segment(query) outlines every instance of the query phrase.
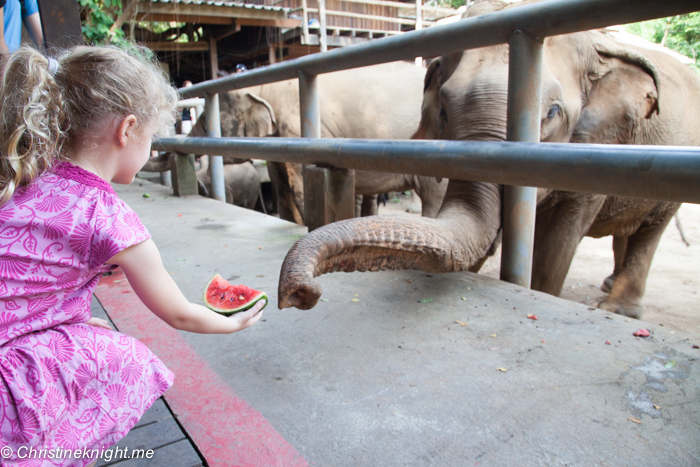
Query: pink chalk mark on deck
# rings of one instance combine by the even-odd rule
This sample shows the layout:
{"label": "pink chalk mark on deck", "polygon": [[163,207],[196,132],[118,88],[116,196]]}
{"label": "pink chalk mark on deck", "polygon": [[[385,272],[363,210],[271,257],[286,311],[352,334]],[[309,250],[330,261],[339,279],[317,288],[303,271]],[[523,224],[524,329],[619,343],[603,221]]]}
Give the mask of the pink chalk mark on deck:
{"label": "pink chalk mark on deck", "polygon": [[[210,466],[265,467],[308,467],[308,463],[267,421],[262,415],[234,393],[230,388],[199,355],[178,332],[151,313],[133,292],[120,268],[110,276],[103,277],[96,289],[95,294],[120,332],[133,336],[150,348],[175,374],[174,386],[166,392],[164,397],[178,419]],[[206,394],[206,398],[197,397]]]}

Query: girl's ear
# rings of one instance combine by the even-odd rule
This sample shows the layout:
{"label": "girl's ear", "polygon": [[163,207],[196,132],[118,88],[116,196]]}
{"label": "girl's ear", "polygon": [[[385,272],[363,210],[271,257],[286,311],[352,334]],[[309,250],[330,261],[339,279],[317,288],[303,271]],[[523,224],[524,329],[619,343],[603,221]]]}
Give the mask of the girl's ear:
{"label": "girl's ear", "polygon": [[122,147],[126,146],[129,138],[134,137],[137,127],[137,120],[135,115],[130,114],[119,121],[117,118],[116,135],[116,140],[118,144]]}

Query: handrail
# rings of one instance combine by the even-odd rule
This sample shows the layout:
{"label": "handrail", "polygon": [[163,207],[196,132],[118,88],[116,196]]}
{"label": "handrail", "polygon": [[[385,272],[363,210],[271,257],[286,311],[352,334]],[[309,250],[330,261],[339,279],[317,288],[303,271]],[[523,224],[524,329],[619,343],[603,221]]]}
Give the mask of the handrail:
{"label": "handrail", "polygon": [[420,140],[386,140],[306,138],[263,138],[243,138],[237,137],[205,138],[176,136],[159,139],[159,149],[197,154],[216,154],[236,156],[244,153],[248,157],[278,162],[309,164],[326,164],[341,168],[430,176],[513,185],[534,186],[566,191],[585,192],[671,201],[700,203],[700,147],[690,147],[541,143],[488,142]]}
{"label": "handrail", "polygon": [[433,57],[452,52],[506,43],[513,30],[521,30],[531,36],[540,38],[615,25],[689,13],[698,9],[697,0],[680,0],[659,2],[655,0],[549,0],[462,20],[439,27],[427,28],[348,47],[331,50],[323,54],[314,54],[252,70],[244,73],[204,82],[179,90],[181,97],[202,97],[207,93],[216,93],[279,81],[296,79],[300,70],[313,75],[401,60],[412,60],[416,57]]}

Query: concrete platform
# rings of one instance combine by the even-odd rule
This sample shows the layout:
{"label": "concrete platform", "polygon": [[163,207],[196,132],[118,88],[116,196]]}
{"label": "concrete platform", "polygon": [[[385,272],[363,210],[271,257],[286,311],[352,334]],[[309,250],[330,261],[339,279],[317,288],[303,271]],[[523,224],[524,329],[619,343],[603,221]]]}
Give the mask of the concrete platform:
{"label": "concrete platform", "polygon": [[[267,291],[273,302],[266,308],[264,319],[250,329],[226,337],[179,333],[183,341],[199,356],[213,376],[263,417],[310,466],[521,466],[538,465],[681,466],[700,465],[700,350],[695,337],[528,290],[470,273],[432,275],[418,271],[336,274],[321,277],[325,300],[311,311],[276,309],[276,291],[280,267],[287,251],[306,229],[275,218],[199,197],[175,198],[167,188],[143,180],[116,190],[140,215],[160,249],[166,266],[189,299],[200,303],[204,284],[217,272],[229,280]],[[209,465],[234,465],[223,458],[207,458],[207,448],[197,445]],[[192,399],[216,405],[216,394],[190,393]],[[176,372],[176,386],[199,372]],[[631,335],[640,328],[652,329],[652,337],[645,339]],[[189,424],[176,414],[186,432]],[[155,349],[168,365],[168,355]]]}

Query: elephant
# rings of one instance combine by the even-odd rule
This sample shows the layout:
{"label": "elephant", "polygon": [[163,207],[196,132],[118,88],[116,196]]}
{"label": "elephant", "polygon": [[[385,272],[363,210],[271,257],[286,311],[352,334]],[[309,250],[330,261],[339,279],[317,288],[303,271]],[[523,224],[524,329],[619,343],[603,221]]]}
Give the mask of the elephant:
{"label": "elephant", "polygon": [[[259,197],[261,201],[261,205],[265,205],[261,195],[260,175],[251,162],[248,161],[240,164],[226,164],[223,166],[224,176],[224,183],[227,203],[232,204],[248,209],[254,209]],[[209,160],[208,156],[200,157],[200,167],[196,172],[199,188],[199,194],[203,196],[209,196],[211,188],[211,178],[208,170]]]}
{"label": "elephant", "polygon": [[[589,31],[545,38],[543,46],[543,63],[540,141],[667,145],[700,145],[700,77],[672,57],[662,53],[621,44],[602,31]],[[501,234],[503,187],[492,183],[451,180],[436,219],[381,216],[374,218],[350,219],[325,226],[306,235],[291,248],[283,262],[278,289],[278,307],[313,308],[323,290],[315,277],[334,271],[372,271],[392,269],[418,269],[430,272],[478,271],[485,258],[495,251]],[[614,236],[615,269],[602,288],[610,291],[600,308],[639,319],[643,312],[642,299],[650,263],[662,232],[678,208],[679,204],[600,195],[538,189],[531,288],[558,296],[579,242],[585,236]],[[421,121],[416,138],[484,141],[505,141],[508,71],[508,45],[501,45],[443,55],[431,63],[426,74]],[[478,3],[466,11],[465,16],[519,6],[496,1]]]}
{"label": "elephant", "polygon": [[[409,63],[392,63],[320,75],[318,79],[321,107],[321,137],[383,139],[409,139],[420,123],[421,94],[425,70]],[[223,136],[263,137],[267,136],[300,137],[301,133],[298,80],[288,80],[220,94],[221,129]],[[374,195],[391,191],[414,190],[421,198],[423,216],[435,217],[447,187],[447,181],[429,177],[362,171],[355,171],[355,195]],[[272,183],[276,190],[280,218],[304,225],[304,214],[302,168],[300,164],[284,164],[269,161],[267,167]],[[205,119],[200,117],[189,136],[205,136]],[[366,203],[365,214],[376,214],[376,203]]]}

